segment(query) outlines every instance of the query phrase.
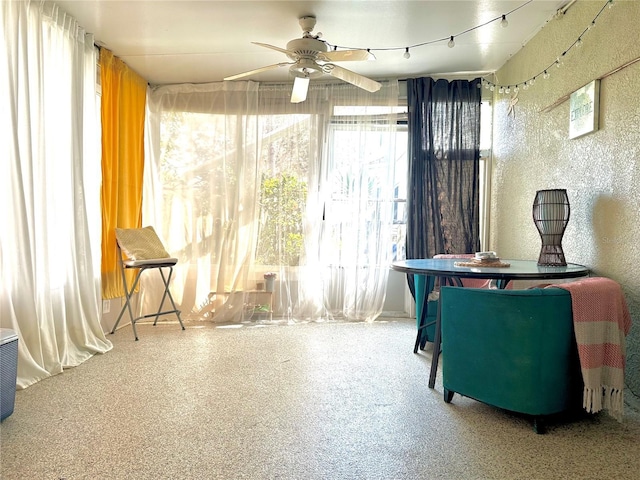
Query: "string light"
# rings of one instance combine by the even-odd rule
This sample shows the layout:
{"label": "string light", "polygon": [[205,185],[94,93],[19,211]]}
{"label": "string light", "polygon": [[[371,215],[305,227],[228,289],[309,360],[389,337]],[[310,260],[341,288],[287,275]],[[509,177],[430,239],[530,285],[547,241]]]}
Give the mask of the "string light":
{"label": "string light", "polygon": [[[505,13],[491,19],[483,23],[467,29],[456,34],[403,47],[371,48],[365,49],[368,51],[383,51],[404,50],[405,54],[408,53],[408,50],[423,46],[447,42],[447,44],[451,49],[455,44],[454,38],[464,35],[484,27],[492,23],[499,21],[502,27],[507,27],[509,23],[506,16],[510,15],[533,2],[535,0],[526,0],[520,5]],[[332,45],[326,42],[328,46],[333,48],[333,50],[342,49],[350,50],[355,49],[361,50],[363,48],[351,46],[336,45]]]}
{"label": "string light", "polygon": [[[581,33],[573,44],[545,68],[530,78],[522,82],[523,89],[527,89],[529,87],[534,85],[536,78],[542,76],[543,79],[548,79],[550,76],[549,69],[555,65],[558,69],[562,66],[564,58],[574,48],[572,47],[580,48],[584,43],[583,39],[584,35],[596,26],[596,22],[605,9],[613,7],[614,3],[614,0],[606,0],[604,4],[587,28]],[[481,80],[488,85],[491,91],[491,87],[498,88],[498,93],[502,94],[503,93],[508,94],[512,91],[510,85],[505,86],[497,84],[485,79]],[[517,94],[519,84],[516,84],[514,90]]]}
{"label": "string light", "polygon": [[[509,23],[506,17],[533,2],[535,0],[528,0],[517,7],[506,13],[463,31],[457,34],[404,47],[372,48],[365,48],[371,55],[373,51],[383,51],[404,50],[403,58],[409,59],[411,55],[409,50],[418,47],[440,43],[447,41],[448,48],[453,48],[455,45],[455,37],[463,35],[474,31],[497,21],[499,21],[502,27],[507,27]],[[615,2],[614,0],[607,0],[588,27],[583,31],[575,42],[553,62],[544,69],[522,83],[523,87],[533,86],[537,77],[541,76],[545,79],[548,79],[550,75],[547,71],[554,65],[559,68],[562,66],[562,58],[574,47],[581,47],[583,43],[583,36],[589,31],[596,26],[596,21],[607,7],[612,8]],[[482,78],[482,82],[486,83],[491,91],[498,87],[498,93],[510,93],[510,87],[507,92],[504,86],[499,85]],[[339,48],[349,50],[362,48],[350,46],[344,46],[332,45],[327,42],[327,45],[335,51]]]}

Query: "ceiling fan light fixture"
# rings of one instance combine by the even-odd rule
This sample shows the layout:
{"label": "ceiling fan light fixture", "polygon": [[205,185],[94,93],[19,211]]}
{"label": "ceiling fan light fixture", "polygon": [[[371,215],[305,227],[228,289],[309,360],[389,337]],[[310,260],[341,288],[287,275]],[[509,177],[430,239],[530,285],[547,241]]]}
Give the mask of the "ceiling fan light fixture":
{"label": "ceiling fan light fixture", "polygon": [[381,88],[381,84],[357,73],[327,62],[359,61],[376,59],[369,49],[346,49],[338,50],[335,45],[330,52],[328,43],[319,39],[321,34],[314,35],[311,33],[315,25],[315,17],[311,15],[300,17],[299,22],[303,32],[303,37],[289,41],[285,49],[268,44],[257,42],[252,42],[253,44],[283,53],[292,61],[259,68],[254,70],[226,77],[225,80],[235,80],[287,65],[290,73],[295,79],[291,100],[294,104],[305,101],[310,79],[327,74],[370,92],[376,92]]}
{"label": "ceiling fan light fixture", "polygon": [[323,74],[322,67],[314,61],[312,60],[302,58],[297,62],[291,65],[289,69],[291,75],[297,78],[317,78]]}
{"label": "ceiling fan light fixture", "polygon": [[291,103],[300,103],[306,100],[308,91],[309,85],[310,80],[308,76],[306,77],[296,76],[294,82],[291,98]]}

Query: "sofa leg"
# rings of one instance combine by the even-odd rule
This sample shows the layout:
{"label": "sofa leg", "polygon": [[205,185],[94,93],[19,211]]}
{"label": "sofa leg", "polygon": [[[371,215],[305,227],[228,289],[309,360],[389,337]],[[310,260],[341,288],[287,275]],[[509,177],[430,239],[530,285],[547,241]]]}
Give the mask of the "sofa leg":
{"label": "sofa leg", "polygon": [[534,431],[538,434],[545,434],[546,432],[546,424],[542,416],[535,416],[533,422],[533,427]]}
{"label": "sofa leg", "polygon": [[445,403],[451,403],[452,400],[455,392],[449,390],[445,388],[444,389],[444,399]]}

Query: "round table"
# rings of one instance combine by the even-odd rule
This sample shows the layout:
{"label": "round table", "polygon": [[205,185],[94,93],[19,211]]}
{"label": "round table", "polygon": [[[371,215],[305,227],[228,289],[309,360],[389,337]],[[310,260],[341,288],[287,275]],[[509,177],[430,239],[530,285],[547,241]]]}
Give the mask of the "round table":
{"label": "round table", "polygon": [[[496,287],[503,290],[511,280],[556,280],[588,276],[590,271],[588,267],[577,264],[569,263],[565,266],[541,266],[534,260],[501,260],[502,263],[510,265],[503,267],[468,266],[458,266],[454,265],[461,262],[466,263],[472,259],[466,258],[439,258],[435,259],[411,259],[393,262],[391,266],[393,270],[409,274],[433,276],[443,278],[442,285],[447,281],[452,285],[462,286],[461,278],[475,278],[496,280]],[[440,313],[438,308],[435,328],[433,356],[429,379],[429,388],[434,388],[440,349],[441,332]],[[426,290],[421,316],[425,316],[428,292]],[[422,317],[420,325],[425,321]]]}

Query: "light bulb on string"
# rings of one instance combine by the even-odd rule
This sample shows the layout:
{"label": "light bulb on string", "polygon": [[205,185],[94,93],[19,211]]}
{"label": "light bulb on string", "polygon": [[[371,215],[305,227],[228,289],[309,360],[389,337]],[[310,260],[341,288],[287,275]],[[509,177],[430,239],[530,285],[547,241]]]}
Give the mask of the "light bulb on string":
{"label": "light bulb on string", "polygon": [[[520,88],[526,90],[533,86],[540,75],[545,80],[551,76],[549,70],[554,65],[558,68],[562,67],[566,56],[574,46],[578,48],[582,47],[584,41],[582,37],[589,31],[596,26],[596,22],[603,10],[596,16],[585,30],[569,48],[556,58],[555,62],[551,63],[544,71],[539,73],[535,76],[525,81],[521,84],[503,86],[494,84],[488,81],[484,81],[485,87],[493,91],[497,88],[499,94],[510,94],[512,90],[516,96]],[[501,15],[501,25],[504,27],[508,25],[506,18],[506,14]],[[452,34],[447,45],[451,48],[455,45],[454,37]],[[614,0],[607,0],[607,7],[612,8],[614,4]]]}
{"label": "light bulb on string", "polygon": [[[606,4],[572,45],[552,62],[544,71],[539,73],[534,77],[524,82],[520,85],[514,85],[516,93],[519,87],[526,89],[534,85],[536,78],[541,76],[545,79],[549,78],[550,74],[548,70],[554,65],[560,69],[563,65],[564,57],[571,51],[573,47],[580,48],[584,42],[582,37],[596,26],[596,23],[600,15],[607,6],[612,9],[616,0],[606,0]],[[466,33],[469,31],[474,30],[500,19],[501,27],[506,27],[510,24],[507,19],[507,14],[501,14],[500,17],[494,19],[481,25],[472,28],[462,33]],[[505,86],[501,86],[485,80],[482,83],[493,92],[497,87],[500,94],[505,90]],[[410,48],[416,47],[437,42],[434,41],[417,44],[412,47],[404,47],[403,58],[408,59],[411,57]],[[451,35],[447,43],[448,48],[455,48],[455,35]],[[340,48],[349,48],[347,47],[340,47],[337,45],[331,45],[336,52]],[[402,46],[397,48],[387,48],[383,50],[401,50]],[[367,48],[371,58],[376,58],[371,52],[372,49]],[[512,90],[511,86],[506,86],[507,94]],[[319,32],[315,38],[319,38],[322,34]],[[524,4],[529,3],[534,0],[530,0]],[[482,88],[481,83],[477,87]],[[445,39],[437,40],[439,42]]]}

